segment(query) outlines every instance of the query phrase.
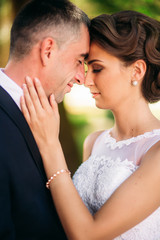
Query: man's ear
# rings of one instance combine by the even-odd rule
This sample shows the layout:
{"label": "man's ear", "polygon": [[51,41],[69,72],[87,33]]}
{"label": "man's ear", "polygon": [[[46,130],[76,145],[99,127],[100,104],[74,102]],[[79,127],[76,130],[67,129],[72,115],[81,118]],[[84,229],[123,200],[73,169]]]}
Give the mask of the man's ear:
{"label": "man's ear", "polygon": [[147,68],[146,63],[144,60],[140,59],[141,60],[137,60],[134,64],[133,62],[132,76],[132,80],[139,82],[141,82],[143,79],[145,75],[146,71]]}
{"label": "man's ear", "polygon": [[41,45],[40,52],[41,61],[43,66],[46,66],[48,63],[52,55],[54,49],[56,45],[56,44],[53,38],[46,38],[42,41]]}

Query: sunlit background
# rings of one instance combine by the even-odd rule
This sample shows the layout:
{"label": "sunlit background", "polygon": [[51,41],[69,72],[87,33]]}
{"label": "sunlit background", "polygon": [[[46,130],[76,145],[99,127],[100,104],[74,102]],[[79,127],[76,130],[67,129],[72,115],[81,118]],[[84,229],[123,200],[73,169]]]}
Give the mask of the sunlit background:
{"label": "sunlit background", "polygon": [[[59,106],[61,117],[61,128],[60,137],[65,154],[70,168],[73,173],[77,167],[81,163],[82,155],[82,150],[83,142],[86,136],[90,133],[94,131],[100,130],[112,127],[114,123],[113,117],[111,112],[106,110],[97,109],[90,93],[88,89],[83,86],[74,85],[71,92],[65,96],[64,103]],[[160,1],[158,0],[98,0],[72,0],[73,4],[74,3],[87,13],[91,18],[99,14],[106,13],[110,14],[117,11],[126,10],[136,10],[146,14],[159,20],[160,20]],[[0,0],[0,67],[4,67],[7,61],[9,52],[9,37],[11,25],[14,18],[16,14],[19,10],[22,5],[28,1],[26,0]],[[156,104],[149,105],[153,113],[160,119],[160,103],[156,103]]]}

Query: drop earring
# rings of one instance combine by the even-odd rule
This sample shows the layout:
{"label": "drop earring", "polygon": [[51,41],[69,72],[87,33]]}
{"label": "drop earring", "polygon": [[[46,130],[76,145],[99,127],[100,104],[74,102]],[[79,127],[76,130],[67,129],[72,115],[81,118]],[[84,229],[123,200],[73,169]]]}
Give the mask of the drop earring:
{"label": "drop earring", "polygon": [[139,81],[134,80],[133,82],[132,80],[132,85],[135,86],[137,86],[138,82]]}

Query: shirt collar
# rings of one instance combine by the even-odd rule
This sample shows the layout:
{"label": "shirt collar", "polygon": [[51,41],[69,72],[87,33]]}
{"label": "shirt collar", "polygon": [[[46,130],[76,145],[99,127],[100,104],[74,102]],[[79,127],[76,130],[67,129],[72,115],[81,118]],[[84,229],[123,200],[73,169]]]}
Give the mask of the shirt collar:
{"label": "shirt collar", "polygon": [[23,91],[21,87],[17,84],[3,72],[3,69],[0,69],[0,86],[11,96],[14,101],[18,106],[21,110],[20,105],[20,98],[23,94]]}

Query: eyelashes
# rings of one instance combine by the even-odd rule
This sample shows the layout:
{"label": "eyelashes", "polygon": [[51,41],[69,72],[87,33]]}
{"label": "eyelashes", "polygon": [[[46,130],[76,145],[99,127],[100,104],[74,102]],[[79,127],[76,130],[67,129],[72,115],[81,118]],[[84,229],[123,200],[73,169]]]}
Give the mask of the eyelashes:
{"label": "eyelashes", "polygon": [[93,69],[92,71],[93,73],[97,73],[101,72],[102,68],[100,69]]}
{"label": "eyelashes", "polygon": [[[94,69],[93,68],[92,73],[96,73],[94,74],[101,72],[103,70],[101,69]],[[85,74],[87,74],[88,70],[87,71],[86,69]]]}
{"label": "eyelashes", "polygon": [[92,64],[91,67],[92,73],[96,73],[94,74],[99,73],[103,70],[103,66],[98,64]]}

